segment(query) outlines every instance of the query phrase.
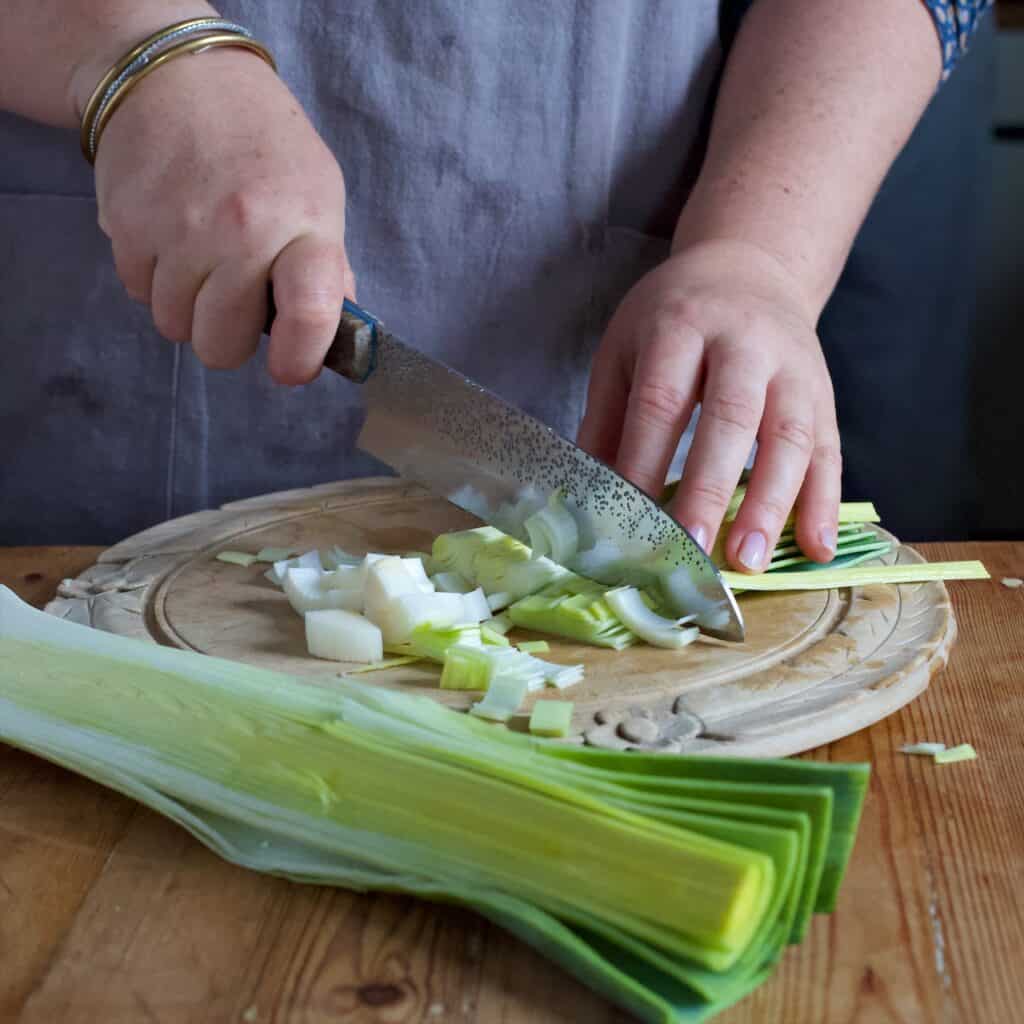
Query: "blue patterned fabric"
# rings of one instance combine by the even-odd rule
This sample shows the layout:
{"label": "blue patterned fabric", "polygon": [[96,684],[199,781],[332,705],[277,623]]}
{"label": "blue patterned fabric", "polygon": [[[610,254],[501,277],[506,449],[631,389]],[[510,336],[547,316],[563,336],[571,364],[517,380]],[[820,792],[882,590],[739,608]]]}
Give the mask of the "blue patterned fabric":
{"label": "blue patterned fabric", "polygon": [[944,80],[949,76],[958,61],[967,51],[969,39],[975,31],[981,18],[988,9],[994,6],[995,0],[923,0],[935,22],[942,50],[943,69],[942,76]]}

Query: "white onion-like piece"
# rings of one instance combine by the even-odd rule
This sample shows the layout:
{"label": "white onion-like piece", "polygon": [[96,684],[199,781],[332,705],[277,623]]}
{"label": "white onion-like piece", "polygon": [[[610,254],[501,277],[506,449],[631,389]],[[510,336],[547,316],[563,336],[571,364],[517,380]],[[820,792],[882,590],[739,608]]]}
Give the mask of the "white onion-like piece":
{"label": "white onion-like piece", "polygon": [[364,564],[365,582],[363,591],[364,609],[366,616],[379,625],[391,603],[398,597],[404,594],[418,594],[422,592],[408,571],[401,558],[396,556],[386,556]]}
{"label": "white onion-like piece", "polygon": [[341,566],[331,571],[324,571],[321,580],[322,587],[327,590],[345,590],[363,592],[363,577],[359,566]]}
{"label": "white onion-like piece", "polygon": [[473,587],[460,573],[452,571],[435,573],[431,578],[437,590],[441,592],[466,594],[472,591]]}
{"label": "white onion-like piece", "polygon": [[478,624],[491,618],[492,611],[482,588],[478,588],[468,593],[459,595],[463,601],[464,614],[461,620],[468,623]]}
{"label": "white onion-like piece", "polygon": [[400,594],[382,606],[375,607],[372,615],[367,607],[367,614],[382,630],[385,642],[390,646],[406,642],[416,627],[424,626],[434,629],[441,629],[461,623],[464,612],[462,595],[433,593],[429,594],[416,590],[410,593]]}
{"label": "white onion-like piece", "polygon": [[301,615],[313,610],[332,609],[344,609],[350,611],[359,611],[362,606],[362,595],[357,591],[328,590],[324,588],[321,581],[323,573],[315,569],[294,568],[287,570],[284,581],[284,592],[294,610]]}
{"label": "white onion-like piece", "polygon": [[417,556],[413,557],[402,557],[402,562],[410,576],[417,584],[422,592],[431,593],[435,591],[435,585],[428,576],[422,561],[420,557]]}
{"label": "white onion-like piece", "polygon": [[283,586],[286,572],[290,569],[295,568],[323,570],[323,567],[319,551],[314,550],[293,558],[285,559],[274,563],[268,574],[278,586]]}
{"label": "white onion-like piece", "polygon": [[380,661],[383,656],[383,641],[381,629],[362,616],[348,611],[336,609],[311,610],[304,615],[308,651],[313,656],[327,660],[372,663]]}
{"label": "white onion-like piece", "polygon": [[643,600],[640,591],[634,587],[619,587],[606,592],[605,599],[610,608],[626,627],[649,644],[666,648],[680,648],[694,641],[700,632],[697,627],[681,628],[679,621],[665,618],[652,611]]}

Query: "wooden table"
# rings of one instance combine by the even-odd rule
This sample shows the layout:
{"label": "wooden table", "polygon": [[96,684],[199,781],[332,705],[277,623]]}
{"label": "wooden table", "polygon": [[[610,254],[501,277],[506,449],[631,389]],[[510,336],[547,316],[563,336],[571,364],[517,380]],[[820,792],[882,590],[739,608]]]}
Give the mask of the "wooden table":
{"label": "wooden table", "polygon": [[[406,899],[307,887],[251,873],[222,862],[179,829],[122,797],[26,754],[0,746],[0,1022],[287,1022],[518,1024],[626,1024],[626,1017],[516,941],[473,915]],[[875,1022],[1009,1024],[1024,1018],[1024,592],[999,585],[1001,576],[1024,576],[1024,543],[922,545],[929,559],[982,558],[995,578],[991,583],[951,584],[961,632],[951,666],[922,697],[886,721],[813,753],[817,759],[868,760],[875,766],[859,839],[835,915],[816,920],[804,945],[789,951],[775,977],[744,1003],[716,1019],[724,1024],[871,1024]],[[0,581],[41,606],[62,579],[92,564],[98,548],[0,549]],[[901,743],[919,740],[974,743],[981,760],[944,766],[897,753]]]}

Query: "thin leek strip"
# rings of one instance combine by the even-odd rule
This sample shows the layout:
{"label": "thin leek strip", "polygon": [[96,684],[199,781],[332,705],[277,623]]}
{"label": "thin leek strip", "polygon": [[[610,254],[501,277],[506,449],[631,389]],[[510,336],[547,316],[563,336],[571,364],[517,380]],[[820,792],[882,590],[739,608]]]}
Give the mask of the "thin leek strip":
{"label": "thin leek strip", "polygon": [[510,618],[504,614],[499,614],[481,623],[481,630],[485,627],[493,632],[503,635],[507,634],[512,629],[513,624]]}
{"label": "thin leek strip", "polygon": [[783,572],[754,575],[722,570],[721,577],[731,587],[746,591],[773,591],[835,589],[878,584],[908,584],[939,580],[970,580],[991,578],[980,561],[959,561],[961,562],[912,563],[887,566],[832,569],[826,568],[813,572]]}
{"label": "thin leek strip", "polygon": [[381,659],[373,663],[351,669],[346,672],[347,675],[356,675],[385,670],[419,662],[424,659],[417,656],[409,655]]}
{"label": "thin leek strip", "polygon": [[253,554],[239,551],[225,550],[218,553],[215,557],[216,560],[226,563],[244,567],[248,567],[257,561],[258,556]]}
{"label": "thin leek strip", "polygon": [[933,761],[937,764],[944,764],[977,759],[977,753],[971,744],[966,743],[935,753]]}
{"label": "thin leek strip", "polygon": [[385,644],[386,653],[402,656],[410,655],[441,663],[445,661],[447,651],[455,645],[481,645],[481,627],[466,624],[439,629],[427,627],[418,627],[412,631],[407,641],[397,645]]}
{"label": "thin leek strip", "polygon": [[599,588],[597,593],[561,594],[547,591],[519,600],[509,607],[506,613],[515,625],[540,632],[556,634],[584,643],[620,650],[635,643],[637,638],[614,614],[603,597],[603,590]]}
{"label": "thin leek strip", "polygon": [[915,755],[932,756],[946,750],[946,744],[937,742],[921,742],[919,743],[902,745],[899,752],[910,755]]}
{"label": "thin leek strip", "polygon": [[825,563],[818,563],[803,555],[795,555],[788,557],[773,559],[765,571],[777,573],[786,569],[793,569],[799,566],[802,570],[811,569],[822,569],[833,567],[836,559],[846,559],[852,555],[865,555],[871,557],[878,557],[889,552],[892,546],[888,540],[875,540],[837,548],[836,554],[831,562]]}
{"label": "thin leek strip", "polygon": [[265,547],[260,549],[256,556],[256,561],[274,563],[291,558],[295,553],[294,549],[275,547]]}
{"label": "thin leek strip", "polygon": [[483,643],[497,646],[510,647],[511,643],[505,635],[492,629],[484,623],[480,627],[480,638]]}
{"label": "thin leek strip", "polygon": [[506,676],[494,679],[489,686],[485,697],[470,708],[470,714],[496,722],[505,722],[518,711],[528,690],[526,678]]}

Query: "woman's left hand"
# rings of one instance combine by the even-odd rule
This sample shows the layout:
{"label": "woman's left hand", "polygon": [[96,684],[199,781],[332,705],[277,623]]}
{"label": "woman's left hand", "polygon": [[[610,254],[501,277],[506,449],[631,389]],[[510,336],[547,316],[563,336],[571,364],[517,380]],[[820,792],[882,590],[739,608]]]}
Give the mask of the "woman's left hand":
{"label": "woman's left hand", "polygon": [[660,494],[680,438],[698,402],[702,412],[671,511],[705,549],[710,549],[756,438],[758,450],[746,497],[728,536],[724,552],[731,566],[749,572],[763,571],[793,506],[797,504],[797,540],[804,553],[818,561],[829,561],[835,552],[841,471],[840,443],[831,381],[814,327],[818,312],[783,265],[766,251],[748,243],[714,240],[681,249],[633,286],[610,322],[593,365],[586,410],[578,442],[652,496]]}

